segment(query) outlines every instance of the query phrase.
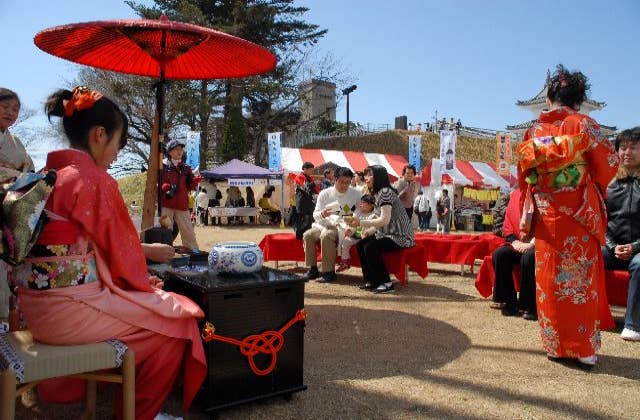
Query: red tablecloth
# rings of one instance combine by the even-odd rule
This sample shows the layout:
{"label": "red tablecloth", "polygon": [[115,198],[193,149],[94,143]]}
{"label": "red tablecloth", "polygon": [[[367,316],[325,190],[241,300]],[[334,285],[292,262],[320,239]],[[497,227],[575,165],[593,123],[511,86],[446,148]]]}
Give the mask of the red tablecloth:
{"label": "red tablecloth", "polygon": [[[629,280],[629,275],[627,271],[621,271],[605,270],[605,276],[606,296],[608,304],[619,306],[626,306]],[[481,296],[486,298],[492,295],[493,291],[493,287],[495,280],[495,273],[492,264],[492,257],[490,255],[484,258],[475,282],[475,286]],[[519,290],[520,284],[520,276],[514,274],[514,281],[516,290]]]}
{"label": "red tablecloth", "polygon": [[[492,262],[492,256],[490,255],[484,257],[475,282],[475,286],[482,297],[487,298],[492,295],[495,281],[495,274]],[[514,266],[513,275],[514,284],[516,291],[520,291],[520,270],[516,268],[520,266]]]}
{"label": "red tablecloth", "polygon": [[481,259],[492,253],[494,249],[504,243],[504,239],[498,237],[492,234],[471,235],[467,234],[463,234],[459,235],[455,234],[446,235],[429,233],[416,233],[416,244],[425,247],[427,252],[427,260],[430,262],[437,262],[449,264],[458,264],[473,265],[476,259]]}
{"label": "red tablecloth", "polygon": [[628,271],[613,271],[607,270],[605,279],[606,283],[607,299],[608,297],[609,304],[613,305],[627,307],[627,302],[628,290],[630,278]]}
{"label": "red tablecloth", "polygon": [[[293,233],[278,233],[265,235],[259,246],[263,252],[264,256],[264,261],[303,261],[305,260],[302,240],[297,239]],[[407,266],[424,278],[428,275],[426,252],[423,247],[417,246],[416,247],[404,249],[387,253],[383,257],[388,271],[396,277],[403,285],[407,282],[405,266]],[[351,264],[355,266],[360,266],[359,256],[355,247],[351,248]],[[317,259],[320,259],[319,249]]]}
{"label": "red tablecloth", "polygon": [[291,233],[277,233],[265,235],[259,245],[264,255],[264,261],[305,261],[305,257],[303,245],[303,241],[296,238],[295,234]]}

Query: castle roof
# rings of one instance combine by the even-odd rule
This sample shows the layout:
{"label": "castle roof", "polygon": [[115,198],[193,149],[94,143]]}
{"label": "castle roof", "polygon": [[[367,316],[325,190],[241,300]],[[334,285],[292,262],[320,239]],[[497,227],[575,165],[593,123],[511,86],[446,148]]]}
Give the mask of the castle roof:
{"label": "castle roof", "polygon": [[[534,105],[544,105],[547,97],[547,88],[551,78],[550,72],[548,70],[547,78],[543,87],[535,96],[529,99],[525,100],[518,100],[516,103],[517,106],[526,107],[530,107]],[[594,109],[600,110],[606,106],[605,102],[596,101],[588,97],[583,104],[588,104]]]}

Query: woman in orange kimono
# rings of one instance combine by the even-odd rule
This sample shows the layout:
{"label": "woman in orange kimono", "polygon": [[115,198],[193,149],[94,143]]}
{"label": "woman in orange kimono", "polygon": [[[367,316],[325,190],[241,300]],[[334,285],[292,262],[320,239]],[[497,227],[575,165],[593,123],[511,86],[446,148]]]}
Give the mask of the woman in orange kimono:
{"label": "woman in orange kimono", "polygon": [[567,71],[561,64],[547,84],[547,103],[550,109],[541,113],[537,123],[527,131],[522,143],[517,147],[519,184],[523,192],[522,236],[535,236],[536,284],[537,307],[543,346],[552,361],[569,360],[585,369],[593,369],[600,344],[600,329],[612,328],[613,322],[607,304],[604,282],[604,271],[601,249],[606,229],[606,212],[603,199],[608,184],[616,173],[619,161],[611,142],[601,135],[599,125],[591,118],[578,112],[588,89],[587,79],[582,73]]}
{"label": "woman in orange kimono", "polygon": [[[126,143],[127,123],[126,117],[113,102],[99,93],[85,87],[58,91],[49,97],[46,107],[48,116],[62,116],[63,128],[72,148],[48,153],[46,169],[57,170],[57,180],[46,207],[50,219],[37,243],[15,277],[21,281],[18,291],[20,306],[29,329],[37,340],[50,344],[71,345],[99,342],[116,338],[134,351],[136,368],[136,419],[153,419],[162,407],[184,362],[184,408],[188,409],[206,374],[206,362],[196,319],[204,315],[197,305],[183,296],[165,292],[158,288],[158,279],[148,274],[143,250],[116,181],[105,171]],[[122,418],[121,401],[117,401],[116,418]]]}

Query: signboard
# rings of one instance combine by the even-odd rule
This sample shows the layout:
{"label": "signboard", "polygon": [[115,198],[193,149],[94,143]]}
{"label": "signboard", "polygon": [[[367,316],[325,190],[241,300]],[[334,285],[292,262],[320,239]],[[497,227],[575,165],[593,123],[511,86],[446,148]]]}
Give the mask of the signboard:
{"label": "signboard", "polygon": [[421,136],[417,135],[410,135],[408,143],[409,147],[408,156],[408,160],[409,164],[414,166],[418,174],[420,173],[421,165],[421,148],[422,140]]}
{"label": "signboard", "polygon": [[242,187],[253,186],[255,183],[255,179],[241,178],[236,178],[234,179],[228,179],[228,185],[231,186]]}
{"label": "signboard", "polygon": [[455,155],[457,139],[457,135],[456,131],[450,130],[440,130],[440,163],[441,173],[446,174],[451,172],[456,169]]}
{"label": "signboard", "polygon": [[281,171],[281,150],[282,132],[276,132],[267,134],[268,156],[268,169],[271,171]]}
{"label": "signboard", "polygon": [[512,157],[512,151],[511,147],[512,137],[511,133],[504,133],[498,132],[496,135],[496,171],[499,175],[504,176],[510,176],[510,164]]}
{"label": "signboard", "polygon": [[197,131],[188,131],[186,135],[186,164],[190,166],[192,170],[199,170],[200,160],[200,152],[201,136],[201,132]]}

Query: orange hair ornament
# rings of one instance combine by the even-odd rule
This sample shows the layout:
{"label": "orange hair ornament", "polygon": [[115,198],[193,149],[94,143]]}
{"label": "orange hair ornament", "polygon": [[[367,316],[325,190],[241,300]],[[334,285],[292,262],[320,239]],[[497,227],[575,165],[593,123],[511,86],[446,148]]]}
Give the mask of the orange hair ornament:
{"label": "orange hair ornament", "polygon": [[73,96],[67,100],[63,100],[64,112],[64,117],[71,117],[76,110],[80,111],[91,108],[99,99],[103,97],[102,93],[92,90],[85,86],[77,86],[72,90]]}

